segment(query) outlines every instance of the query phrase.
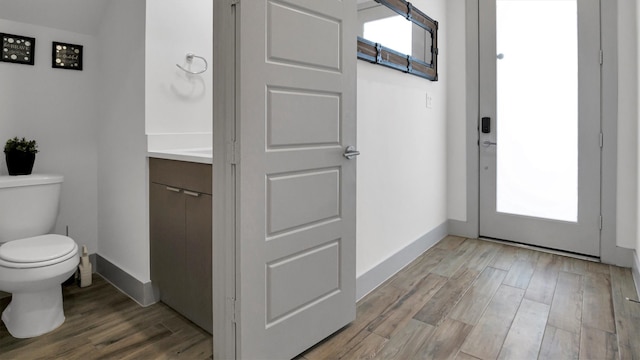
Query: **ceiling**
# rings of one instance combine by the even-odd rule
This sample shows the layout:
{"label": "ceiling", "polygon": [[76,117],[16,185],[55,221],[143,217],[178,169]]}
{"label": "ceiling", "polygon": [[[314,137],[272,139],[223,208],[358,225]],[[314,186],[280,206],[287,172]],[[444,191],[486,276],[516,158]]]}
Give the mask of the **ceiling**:
{"label": "ceiling", "polygon": [[7,20],[26,23],[94,36],[98,34],[102,19],[108,0],[0,0],[0,18]]}

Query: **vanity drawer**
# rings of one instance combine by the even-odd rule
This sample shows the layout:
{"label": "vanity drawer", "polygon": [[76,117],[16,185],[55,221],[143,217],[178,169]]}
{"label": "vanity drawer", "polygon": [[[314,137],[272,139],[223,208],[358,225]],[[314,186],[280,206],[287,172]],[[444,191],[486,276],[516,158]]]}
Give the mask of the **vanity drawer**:
{"label": "vanity drawer", "polygon": [[155,158],[149,158],[149,174],[151,182],[189,190],[201,193],[212,194],[212,165],[192,162],[171,160]]}

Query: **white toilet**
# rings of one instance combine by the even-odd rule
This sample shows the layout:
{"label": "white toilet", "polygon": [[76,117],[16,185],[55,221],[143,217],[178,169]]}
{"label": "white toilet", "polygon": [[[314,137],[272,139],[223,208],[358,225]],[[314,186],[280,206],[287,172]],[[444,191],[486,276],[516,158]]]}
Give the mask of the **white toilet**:
{"label": "white toilet", "polygon": [[53,229],[58,212],[60,192],[63,177],[59,175],[34,175],[20,176],[0,176],[0,291],[12,293],[12,300],[2,314],[1,318],[11,335],[17,338],[27,338],[39,336],[55,329],[65,321],[63,309],[61,284],[75,272],[79,263],[78,247],[74,240],[65,236],[47,233]]}

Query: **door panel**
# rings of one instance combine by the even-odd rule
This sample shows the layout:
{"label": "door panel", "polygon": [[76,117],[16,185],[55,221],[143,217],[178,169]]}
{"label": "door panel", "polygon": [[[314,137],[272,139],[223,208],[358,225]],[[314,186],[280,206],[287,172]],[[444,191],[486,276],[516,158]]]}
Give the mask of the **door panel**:
{"label": "door panel", "polygon": [[237,71],[236,123],[239,130],[240,161],[237,167],[237,238],[238,264],[237,275],[239,310],[237,354],[238,358],[292,358],[355,319],[355,161],[341,156],[348,145],[355,145],[356,73],[355,1],[263,0],[242,2],[237,5]]}
{"label": "door panel", "polygon": [[600,29],[598,0],[480,0],[480,116],[491,118],[491,132],[480,131],[480,235],[594,256],[600,255],[599,223],[600,216]]}
{"label": "door panel", "polygon": [[[340,144],[340,125],[339,118],[341,104],[339,94],[315,92],[300,90],[270,88],[268,92],[268,106],[269,110],[267,127],[269,131],[268,136],[268,148],[272,150],[285,147],[292,147],[335,146]],[[312,113],[308,113],[310,108],[315,109]],[[335,119],[329,122],[328,119]]]}

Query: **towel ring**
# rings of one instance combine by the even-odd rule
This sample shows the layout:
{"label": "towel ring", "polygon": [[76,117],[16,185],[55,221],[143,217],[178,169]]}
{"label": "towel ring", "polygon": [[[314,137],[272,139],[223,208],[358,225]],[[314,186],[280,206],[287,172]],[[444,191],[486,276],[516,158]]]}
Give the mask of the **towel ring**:
{"label": "towel ring", "polygon": [[190,64],[192,63],[194,58],[198,58],[201,59],[204,63],[204,69],[200,71],[196,72],[185,68],[178,64],[176,64],[177,67],[189,74],[191,74],[195,75],[204,73],[208,68],[208,63],[206,59],[204,57],[196,55],[192,53],[187,53],[186,56],[186,62]]}

